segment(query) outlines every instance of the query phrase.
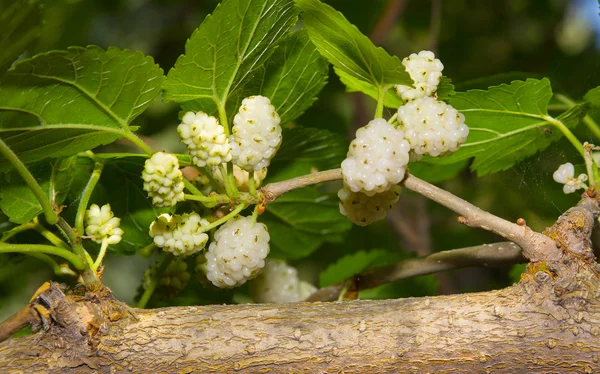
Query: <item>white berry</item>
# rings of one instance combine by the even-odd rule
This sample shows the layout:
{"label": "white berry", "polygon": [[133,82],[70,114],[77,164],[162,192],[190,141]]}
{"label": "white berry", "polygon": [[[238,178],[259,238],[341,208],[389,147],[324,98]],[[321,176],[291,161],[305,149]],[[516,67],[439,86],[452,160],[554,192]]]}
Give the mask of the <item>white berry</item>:
{"label": "white berry", "polygon": [[270,237],[266,225],[259,223],[252,223],[252,217],[239,216],[228,221],[215,232],[214,239],[205,255],[207,261],[205,266],[207,278],[216,286],[222,288],[229,288],[242,285],[247,281],[255,277],[265,265],[265,259],[269,252],[269,243]]}
{"label": "white berry", "polygon": [[180,169],[177,157],[171,154],[160,152],[155,152],[145,163],[145,167],[142,176],[144,183],[143,188],[152,199],[153,205],[160,207],[174,206],[178,202],[184,200],[184,192],[183,175]]}
{"label": "white berry", "polygon": [[434,52],[424,50],[416,54],[414,53],[403,59],[402,63],[414,82],[415,87],[400,85],[396,85],[397,94],[402,98],[404,102],[424,97],[432,96],[436,91],[441,80],[444,67],[440,60],[435,58]]}
{"label": "white berry", "polygon": [[566,195],[574,192],[579,189],[583,189],[587,188],[586,182],[589,177],[585,174],[581,174],[576,178],[574,178],[574,168],[573,164],[569,163],[561,164],[558,169],[553,173],[553,179],[559,183],[564,184],[563,191]]}
{"label": "white berry", "polygon": [[445,155],[456,151],[466,140],[469,133],[469,129],[465,122],[465,116],[451,106],[443,102],[430,97],[426,97],[414,100],[402,106],[398,110],[398,119],[399,125],[404,131],[404,135],[410,144],[411,149],[418,158],[424,155],[429,155],[435,157]]}
{"label": "white berry", "polygon": [[114,215],[109,204],[104,205],[100,208],[97,204],[92,204],[85,214],[86,226],[85,230],[87,235],[91,237],[94,242],[101,243],[106,239],[108,244],[116,244],[120,242],[125,231],[119,228],[120,222],[120,218],[114,217]]}
{"label": "white berry", "polygon": [[205,232],[205,227],[210,224],[206,219],[202,219],[198,214],[194,213],[179,215],[170,215],[165,213],[160,215],[150,226],[149,234],[153,239],[155,245],[160,248],[177,256],[181,255],[188,256],[202,250],[205,246],[208,240],[208,236]]}
{"label": "white berry", "polygon": [[409,159],[410,144],[404,139],[403,131],[395,128],[383,119],[375,119],[357,131],[356,138],[351,142],[347,156],[341,166],[345,185],[354,192],[362,192],[370,196],[386,191],[403,179]]}
{"label": "white berry", "polygon": [[285,261],[279,260],[268,260],[263,270],[250,284],[250,293],[255,302],[262,303],[278,303],[293,302],[302,300],[314,292],[317,288],[306,282],[301,282],[298,277],[297,271],[294,267],[287,265]]}
{"label": "white berry", "polygon": [[379,220],[383,220],[388,212],[399,199],[401,189],[398,185],[394,185],[389,190],[370,196],[360,192],[353,192],[344,187],[338,191],[338,196],[340,200],[339,208],[342,215],[349,217],[347,218],[358,226],[365,226]]}
{"label": "white berry", "polygon": [[280,119],[269,99],[263,96],[252,96],[244,99],[238,113],[234,117],[234,124],[230,140],[233,159],[233,163],[247,171],[258,171],[269,166],[271,160],[280,146],[282,139],[280,123]]}
{"label": "white berry", "polygon": [[187,112],[182,119],[182,123],[178,126],[177,130],[183,142],[188,148],[194,164],[200,167],[209,166],[214,166],[231,160],[231,148],[229,144],[229,140],[225,134],[223,126],[219,124],[218,120],[214,117],[210,116],[203,112]]}

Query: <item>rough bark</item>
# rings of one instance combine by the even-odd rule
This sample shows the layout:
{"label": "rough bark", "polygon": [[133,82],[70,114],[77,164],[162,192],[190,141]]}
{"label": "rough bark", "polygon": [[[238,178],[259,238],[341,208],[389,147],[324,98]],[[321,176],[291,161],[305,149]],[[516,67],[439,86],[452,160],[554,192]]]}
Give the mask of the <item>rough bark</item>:
{"label": "rough bark", "polygon": [[565,213],[545,234],[554,241],[562,253],[559,259],[553,250],[547,261],[531,262],[518,284],[502,290],[483,293],[383,301],[357,301],[338,303],[298,303],[294,304],[185,307],[130,311],[107,294],[68,295],[51,306],[54,321],[47,330],[33,335],[0,343],[0,365],[7,372],[39,372],[62,373],[99,372],[342,372],[350,373],[399,372],[471,373],[476,372],[600,372],[600,273],[591,250],[589,236],[599,210],[597,200],[586,197],[579,205]]}

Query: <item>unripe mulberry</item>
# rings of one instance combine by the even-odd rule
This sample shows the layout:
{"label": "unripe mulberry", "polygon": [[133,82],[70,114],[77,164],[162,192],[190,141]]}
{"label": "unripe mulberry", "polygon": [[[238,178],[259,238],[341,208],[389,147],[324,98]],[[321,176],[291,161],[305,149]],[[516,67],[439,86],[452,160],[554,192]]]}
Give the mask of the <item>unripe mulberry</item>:
{"label": "unripe mulberry", "polygon": [[206,254],[206,277],[216,286],[222,288],[229,288],[242,285],[248,280],[254,278],[265,265],[265,259],[269,252],[269,243],[270,237],[266,226],[262,223],[252,223],[252,217],[239,216],[228,221],[217,230]]}
{"label": "unripe mulberry", "polygon": [[182,141],[188,148],[194,164],[200,167],[209,166],[214,166],[231,160],[232,156],[228,137],[225,134],[223,126],[219,124],[218,120],[214,117],[210,116],[203,112],[188,112],[182,117],[182,122],[177,129]]}
{"label": "unripe mulberry", "polygon": [[451,106],[443,102],[430,97],[426,97],[414,100],[402,106],[398,110],[398,117],[399,127],[404,131],[404,135],[416,157],[419,158],[424,155],[429,155],[435,157],[445,155],[456,151],[466,140],[469,133],[469,129],[465,122],[465,116]]}
{"label": "unripe mulberry", "polygon": [[300,301],[312,294],[316,289],[313,285],[299,280],[297,271],[294,267],[287,265],[285,261],[279,260],[267,260],[264,268],[260,274],[250,284],[250,293],[255,302],[262,303],[280,303]]}
{"label": "unripe mulberry", "polygon": [[165,213],[160,215],[151,225],[149,233],[153,240],[155,245],[160,248],[177,256],[188,256],[202,250],[205,246],[208,240],[208,235],[204,232],[209,223],[206,219],[202,219],[198,214],[194,213],[179,215],[170,215]]}
{"label": "unripe mulberry", "polygon": [[145,167],[142,173],[142,177],[144,181],[144,189],[152,199],[153,206],[162,207],[174,206],[178,202],[184,200],[184,192],[183,175],[179,167],[179,163],[177,157],[171,154],[160,152],[155,152],[145,163]]}
{"label": "unripe mulberry", "polygon": [[120,218],[114,217],[114,215],[109,204],[104,205],[100,208],[97,204],[92,204],[85,214],[86,224],[85,230],[87,235],[91,237],[94,242],[101,243],[106,239],[108,244],[116,244],[120,242],[124,233],[122,229],[119,228],[120,222]]}
{"label": "unripe mulberry", "polygon": [[340,200],[339,208],[341,213],[358,226],[365,226],[379,220],[383,220],[388,212],[399,199],[401,189],[398,185],[394,185],[389,190],[370,196],[360,192],[353,192],[345,188],[340,189],[338,193]]}
{"label": "unripe mulberry", "polygon": [[252,96],[244,99],[238,113],[234,118],[234,123],[230,140],[233,159],[233,163],[247,171],[258,171],[269,166],[271,160],[277,151],[281,143],[282,139],[280,123],[280,119],[269,99],[263,96]]}
{"label": "unripe mulberry", "polygon": [[402,63],[414,82],[414,87],[402,85],[396,85],[397,94],[402,98],[404,102],[420,98],[431,96],[436,92],[442,77],[442,72],[444,67],[440,60],[435,58],[434,52],[424,50],[416,54],[414,53],[403,59]]}
{"label": "unripe mulberry", "polygon": [[401,182],[404,177],[409,158],[410,147],[401,130],[395,128],[383,119],[375,119],[357,131],[356,138],[351,142],[347,156],[341,166],[345,185],[353,192],[362,192],[369,196],[386,191],[392,186]]}

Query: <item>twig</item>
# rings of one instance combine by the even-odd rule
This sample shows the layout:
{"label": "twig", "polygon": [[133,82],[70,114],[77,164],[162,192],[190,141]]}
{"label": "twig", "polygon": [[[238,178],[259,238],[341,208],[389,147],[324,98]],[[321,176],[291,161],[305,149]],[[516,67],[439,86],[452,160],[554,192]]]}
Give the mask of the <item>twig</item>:
{"label": "twig", "polygon": [[405,187],[443,205],[461,215],[458,221],[471,227],[476,227],[493,232],[519,245],[523,250],[524,256],[532,261],[557,261],[563,253],[552,239],[545,235],[534,231],[525,225],[522,226],[508,221],[483,210],[464,200],[448,192],[418,178],[409,174],[401,184]]}
{"label": "twig", "polygon": [[4,341],[17,332],[23,328],[33,323],[39,319],[37,316],[35,311],[28,305],[4,321],[0,325],[0,342]]}
{"label": "twig", "polygon": [[474,266],[492,266],[497,267],[526,262],[520,247],[512,242],[495,243],[457,249],[435,253],[425,257],[405,260],[392,265],[375,268],[333,285],[319,290],[312,294],[306,301],[332,301],[336,300],[343,288],[350,282],[355,283],[357,291],[369,289],[385,284],[407,278],[435,273],[448,270]]}
{"label": "twig", "polygon": [[[468,202],[415,176],[408,174],[400,185],[442,205],[461,215],[459,223],[493,232],[519,245],[523,250],[524,256],[532,261],[557,261],[562,255],[562,251],[550,237],[534,231],[525,225],[520,225],[508,221],[483,210]],[[292,190],[324,182],[342,179],[341,169],[333,169],[321,172],[298,177],[283,181],[269,184],[261,189],[265,200],[265,204]]]}
{"label": "twig", "polygon": [[259,190],[263,193],[267,204],[284,194],[290,191],[319,183],[330,181],[340,180],[342,177],[341,169],[333,169],[306,175],[278,182],[268,184]]}

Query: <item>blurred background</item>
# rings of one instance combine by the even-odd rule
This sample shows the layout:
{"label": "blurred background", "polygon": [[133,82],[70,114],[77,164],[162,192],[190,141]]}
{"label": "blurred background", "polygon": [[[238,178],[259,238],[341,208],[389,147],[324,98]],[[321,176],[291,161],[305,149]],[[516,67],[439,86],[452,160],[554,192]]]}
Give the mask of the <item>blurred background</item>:
{"label": "blurred background", "polygon": [[[423,49],[433,50],[445,65],[444,74],[453,80],[457,91],[486,87],[529,77],[547,77],[551,80],[554,92],[564,94],[577,102],[588,89],[600,85],[600,18],[597,0],[508,0],[504,1],[458,0],[329,0],[328,3],[340,11],[376,44],[401,58]],[[92,44],[138,50],[154,57],[157,63],[167,72],[183,52],[186,40],[202,21],[218,5],[218,0],[49,0],[43,10],[44,25],[39,39],[24,57],[51,50]],[[404,191],[398,206],[389,214],[388,220],[363,228],[354,226],[346,239],[336,243],[327,243],[307,257],[294,259],[291,263],[298,267],[301,277],[318,285],[319,273],[344,256],[377,249],[381,255],[369,257],[372,266],[439,251],[502,240],[491,234],[459,225],[455,214],[419,196]],[[439,182],[440,186],[486,210],[512,221],[522,216],[534,230],[544,230],[567,208],[577,202],[576,194],[564,196],[561,186],[552,181],[552,172],[564,162],[581,163],[576,152],[567,141],[562,141],[546,150],[521,162],[514,169],[478,178],[465,168],[455,177]],[[405,297],[479,291],[505,287],[518,280],[523,265],[499,269],[481,268],[459,270],[397,282],[360,294],[365,298]],[[332,70],[330,78],[319,99],[297,122],[302,126],[323,128],[351,141],[357,128],[367,123],[374,110],[374,102],[362,94],[347,94]],[[40,284],[53,277],[51,272],[35,259],[15,255],[0,257],[0,321],[22,307]],[[183,152],[176,131],[179,106],[158,101],[136,121],[147,141],[157,149]],[[107,256],[104,280],[123,301],[133,304],[144,272],[154,260],[140,256]],[[199,304],[213,302],[244,302],[249,300],[245,289],[222,292],[206,290],[197,282],[193,283],[175,297],[153,300],[149,306]],[[575,129],[579,139],[600,144],[583,125]],[[592,117],[600,122],[600,112],[591,112]]]}

